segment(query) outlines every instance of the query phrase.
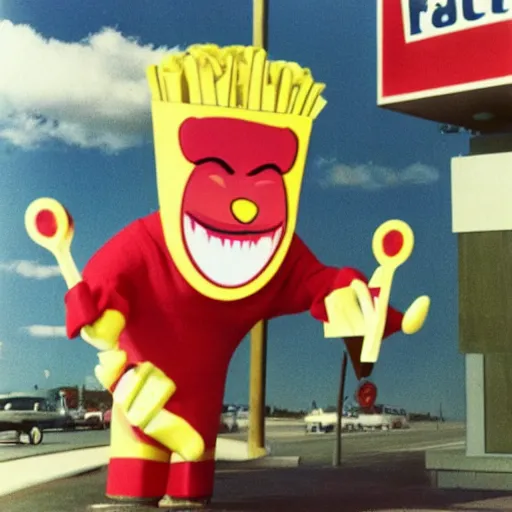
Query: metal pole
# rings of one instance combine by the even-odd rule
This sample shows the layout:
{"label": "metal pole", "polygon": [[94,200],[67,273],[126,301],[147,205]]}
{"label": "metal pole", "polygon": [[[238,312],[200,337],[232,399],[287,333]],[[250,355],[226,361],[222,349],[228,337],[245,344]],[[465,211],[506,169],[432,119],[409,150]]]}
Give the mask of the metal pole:
{"label": "metal pole", "polygon": [[335,453],[334,455],[333,466],[338,467],[341,465],[341,454],[342,432],[342,419],[344,399],[345,386],[347,363],[347,353],[344,349],[342,362],[340,384],[337,405],[337,412],[336,435]]}
{"label": "metal pole", "polygon": [[[249,407],[249,423],[248,442],[249,456],[255,458],[265,455],[265,414],[267,339],[267,321],[260,321],[251,329],[250,374]],[[268,24],[268,0],[253,0],[253,45],[267,50]]]}

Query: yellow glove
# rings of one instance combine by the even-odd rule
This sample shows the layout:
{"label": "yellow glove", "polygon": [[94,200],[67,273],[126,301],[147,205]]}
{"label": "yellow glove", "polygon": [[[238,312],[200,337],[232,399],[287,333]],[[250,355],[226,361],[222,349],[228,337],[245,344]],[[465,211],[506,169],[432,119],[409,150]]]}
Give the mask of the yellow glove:
{"label": "yellow glove", "polygon": [[402,320],[402,330],[404,333],[409,335],[414,334],[422,328],[427,318],[430,306],[430,298],[427,296],[421,296],[416,299],[406,311]]}
{"label": "yellow glove", "polygon": [[364,336],[365,330],[365,320],[360,301],[362,298],[358,292],[358,288],[353,286],[347,286],[347,287],[336,289],[327,296],[324,302],[328,318],[328,321],[324,325],[324,336],[327,338],[346,338],[358,336]]}
{"label": "yellow glove", "polygon": [[176,389],[175,383],[152,363],[145,362],[130,370],[121,378],[114,392],[114,400],[124,411],[130,424],[139,428],[147,435],[158,441],[173,452],[178,453],[185,461],[195,461],[201,459],[205,448],[203,439],[197,431],[184,419],[164,409],[164,406],[174,393]]}
{"label": "yellow glove", "polygon": [[197,461],[203,456],[205,448],[203,439],[191,425],[182,418],[164,409],[164,406],[174,393],[176,389],[175,383],[153,364],[148,362],[142,363],[122,375],[126,362],[126,352],[118,350],[113,350],[98,353],[100,364],[96,368],[95,372],[98,379],[107,389],[111,389],[114,383],[120,379],[113,393],[114,400],[124,412],[130,424],[141,429],[145,434],[156,440],[173,452],[178,453],[185,461]]}
{"label": "yellow glove", "polygon": [[122,314],[116,310],[106,310],[100,318],[91,325],[84,327],[81,332],[82,337],[91,344],[100,350],[110,350],[118,346],[119,337],[126,325],[126,320]]}

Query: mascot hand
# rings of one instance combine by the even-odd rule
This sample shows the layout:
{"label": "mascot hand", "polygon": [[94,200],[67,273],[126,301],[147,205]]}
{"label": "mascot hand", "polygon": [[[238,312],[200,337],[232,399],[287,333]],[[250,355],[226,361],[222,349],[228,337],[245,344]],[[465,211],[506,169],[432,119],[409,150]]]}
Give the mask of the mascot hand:
{"label": "mascot hand", "polygon": [[105,388],[112,392],[114,386],[123,374],[126,368],[127,358],[126,352],[118,349],[99,351],[98,356],[100,363],[95,369],[95,375],[98,380]]}
{"label": "mascot hand", "polygon": [[198,432],[187,422],[182,418],[164,409],[165,405],[174,393],[176,389],[174,382],[150,362],[143,362],[124,374],[119,380],[113,393],[115,403],[119,405],[124,412],[130,424],[141,429],[143,432],[182,457],[185,461],[197,461],[203,456],[205,448],[204,441]]}
{"label": "mascot hand", "polygon": [[430,306],[430,298],[427,296],[421,296],[416,299],[406,311],[402,320],[402,331],[406,334],[415,334],[422,328],[427,318]]}
{"label": "mascot hand", "polygon": [[106,310],[100,318],[95,322],[92,325],[86,326],[82,329],[82,336],[93,345],[101,350],[110,350],[117,347],[119,337],[126,325],[126,321],[124,317],[119,311],[113,310]]}
{"label": "mascot hand", "polygon": [[[325,307],[327,314],[328,322],[324,323],[324,335],[328,338],[345,338],[365,335],[365,318],[358,297],[358,288],[351,285],[346,287],[337,289],[330,293],[325,300]],[[358,281],[365,286],[364,282]]]}
{"label": "mascot hand", "polygon": [[[366,335],[370,327],[380,320],[385,326],[386,322],[385,316],[381,319],[377,318],[379,312],[376,306],[378,299],[373,298],[368,285],[359,280],[354,280],[350,286],[333,291],[325,300],[325,306],[329,321],[324,324],[325,338],[346,338]],[[414,301],[404,314],[401,324],[401,330],[406,334],[414,334],[422,328],[427,318],[430,306],[430,298],[426,296],[421,296]],[[386,314],[387,309],[382,313]]]}

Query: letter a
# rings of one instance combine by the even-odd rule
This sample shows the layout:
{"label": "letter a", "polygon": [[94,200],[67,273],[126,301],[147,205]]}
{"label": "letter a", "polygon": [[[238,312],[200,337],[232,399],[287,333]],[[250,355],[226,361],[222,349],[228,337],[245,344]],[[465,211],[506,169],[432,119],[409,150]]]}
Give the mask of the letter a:
{"label": "letter a", "polygon": [[456,0],[447,0],[445,6],[442,6],[438,3],[432,17],[432,24],[437,28],[442,28],[454,25],[457,20],[457,13]]}

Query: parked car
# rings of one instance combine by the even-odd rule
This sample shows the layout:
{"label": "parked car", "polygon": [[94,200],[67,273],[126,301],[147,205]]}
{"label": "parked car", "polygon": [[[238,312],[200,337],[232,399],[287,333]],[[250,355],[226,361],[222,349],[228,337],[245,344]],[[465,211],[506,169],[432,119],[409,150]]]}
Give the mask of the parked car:
{"label": "parked car", "polygon": [[[407,413],[404,409],[383,405],[376,405],[370,410],[362,410],[354,411],[342,417],[342,431],[382,430],[389,430],[410,427],[407,417]],[[337,420],[337,413],[334,411],[325,411],[321,408],[312,410],[304,419],[307,433],[325,433],[332,432],[335,428]]]}
{"label": "parked car", "polygon": [[41,443],[43,439],[43,431],[49,429],[65,429],[72,425],[73,421],[66,411],[58,408],[58,404],[53,403],[43,396],[39,394],[17,393],[12,393],[5,395],[0,395],[0,432],[14,432],[13,441],[22,443],[27,442],[28,444],[37,445]]}

